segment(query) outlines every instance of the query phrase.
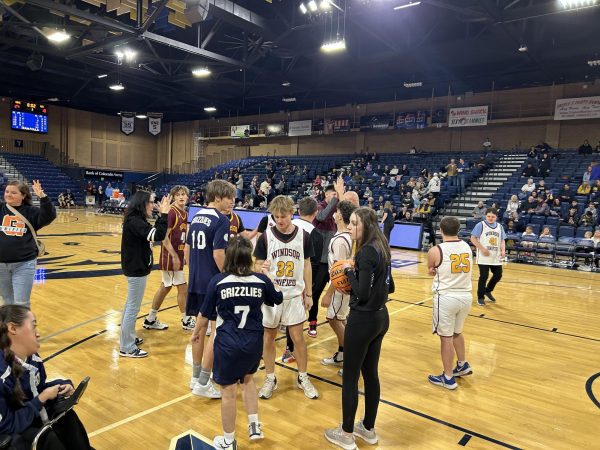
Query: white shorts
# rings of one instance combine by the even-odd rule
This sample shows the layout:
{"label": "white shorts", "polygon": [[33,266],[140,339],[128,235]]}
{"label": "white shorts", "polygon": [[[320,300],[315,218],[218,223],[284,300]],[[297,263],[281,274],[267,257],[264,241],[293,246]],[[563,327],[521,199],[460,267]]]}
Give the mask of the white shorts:
{"label": "white shorts", "polygon": [[162,282],[165,287],[178,286],[186,283],[186,282],[183,270],[177,271],[165,271],[161,271],[162,275]]}
{"label": "white shorts", "polygon": [[299,296],[289,299],[284,299],[282,303],[273,307],[267,306],[263,304],[262,308],[263,318],[263,327],[271,329],[277,328],[280,324],[286,326],[291,326],[300,324],[306,321],[306,312],[302,298]]}
{"label": "white shorts", "polygon": [[329,320],[336,319],[342,321],[346,320],[349,313],[349,307],[350,295],[344,295],[336,291],[335,291],[333,295],[331,303],[327,309],[326,318]]}
{"label": "white shorts", "polygon": [[465,321],[471,308],[472,300],[472,294],[468,292],[463,293],[461,292],[443,293],[433,295],[433,316],[432,329],[434,334],[445,337],[450,337],[456,334],[462,333]]}

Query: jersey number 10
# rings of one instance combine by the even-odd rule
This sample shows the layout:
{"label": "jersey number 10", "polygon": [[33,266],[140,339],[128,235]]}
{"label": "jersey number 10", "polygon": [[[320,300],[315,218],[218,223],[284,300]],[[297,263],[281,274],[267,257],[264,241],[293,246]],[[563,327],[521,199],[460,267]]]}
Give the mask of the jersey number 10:
{"label": "jersey number 10", "polygon": [[201,250],[206,248],[206,240],[204,231],[198,231],[196,235],[196,231],[192,231],[191,235],[192,239],[191,238],[192,244],[192,248]]}

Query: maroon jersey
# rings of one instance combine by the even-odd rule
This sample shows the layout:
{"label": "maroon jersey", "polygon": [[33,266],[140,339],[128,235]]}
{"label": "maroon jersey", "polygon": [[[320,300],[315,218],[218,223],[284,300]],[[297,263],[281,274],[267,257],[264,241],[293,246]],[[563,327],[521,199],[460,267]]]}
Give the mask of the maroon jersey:
{"label": "maroon jersey", "polygon": [[[187,212],[181,210],[174,205],[172,205],[168,215],[168,227],[171,231],[168,237],[173,248],[176,252],[182,265],[179,269],[183,271],[184,251],[187,227]],[[160,261],[160,270],[170,271],[174,270],[173,258],[169,252],[165,249],[164,244],[161,246]]]}
{"label": "maroon jersey", "polygon": [[246,230],[241,219],[236,213],[233,212],[228,215],[226,215],[230,222],[230,228],[229,237],[232,238],[238,234]]}

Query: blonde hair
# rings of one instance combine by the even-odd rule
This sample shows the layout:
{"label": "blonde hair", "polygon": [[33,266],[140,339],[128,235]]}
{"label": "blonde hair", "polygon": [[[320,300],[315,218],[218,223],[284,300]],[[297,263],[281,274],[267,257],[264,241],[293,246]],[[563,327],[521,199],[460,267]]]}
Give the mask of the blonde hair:
{"label": "blonde hair", "polygon": [[214,202],[216,198],[224,199],[222,198],[234,199],[235,197],[236,190],[232,183],[222,180],[218,179],[212,181],[208,183],[206,191],[206,199],[208,203]]}
{"label": "blonde hair", "polygon": [[288,213],[293,214],[295,207],[293,200],[288,196],[282,195],[278,195],[272,200],[269,206],[269,210],[272,214],[283,213]]}
{"label": "blonde hair", "polygon": [[181,185],[177,185],[173,187],[172,187],[169,193],[169,194],[173,197],[181,191],[185,192],[185,194],[189,197],[190,192],[188,187]]}

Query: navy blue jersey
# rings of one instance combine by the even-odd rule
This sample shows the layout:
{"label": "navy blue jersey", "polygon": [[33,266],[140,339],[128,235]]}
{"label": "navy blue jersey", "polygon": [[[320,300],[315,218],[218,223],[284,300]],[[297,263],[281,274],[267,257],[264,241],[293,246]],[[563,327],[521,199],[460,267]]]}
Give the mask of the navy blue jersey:
{"label": "navy blue jersey", "polygon": [[216,325],[218,335],[225,333],[235,336],[248,331],[258,331],[263,332],[261,305],[273,306],[283,301],[283,294],[276,291],[271,280],[263,274],[255,273],[248,276],[239,276],[223,273],[215,276],[211,279],[206,292],[205,299],[200,312],[205,317],[210,317],[217,313]]}
{"label": "navy blue jersey", "polygon": [[221,272],[214,261],[213,250],[222,249],[226,248],[229,235],[229,229],[230,223],[228,218],[215,209],[206,207],[199,210],[193,218],[188,228],[188,233],[186,239],[186,244],[190,245],[189,260],[189,287],[188,291],[197,294],[205,294],[208,285],[212,277]]}

